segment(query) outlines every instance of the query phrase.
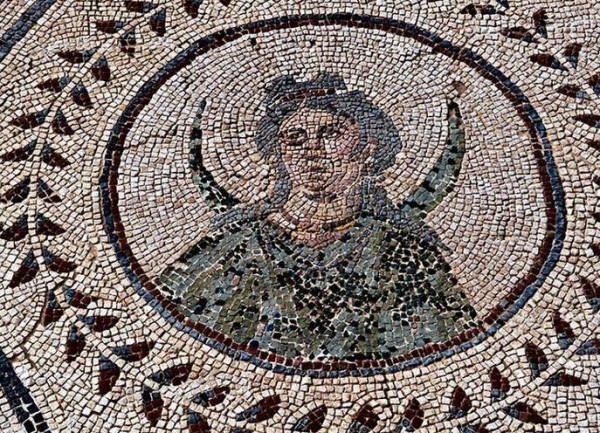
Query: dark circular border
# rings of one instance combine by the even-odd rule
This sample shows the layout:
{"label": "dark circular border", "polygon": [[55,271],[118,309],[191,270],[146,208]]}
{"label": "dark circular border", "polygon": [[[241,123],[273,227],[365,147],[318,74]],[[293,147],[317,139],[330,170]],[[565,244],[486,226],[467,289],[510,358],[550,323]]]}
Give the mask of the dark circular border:
{"label": "dark circular border", "polygon": [[[391,373],[422,365],[428,365],[435,361],[466,350],[493,334],[526,303],[543,283],[558,261],[563,244],[566,227],[566,213],[561,182],[554,160],[543,122],[527,98],[513,82],[485,60],[468,49],[458,47],[430,32],[405,22],[379,17],[341,13],[328,14],[314,14],[278,17],[226,29],[201,38],[170,61],[142,86],[123,112],[114,126],[107,144],[103,170],[99,182],[105,228],[120,263],[138,294],[169,322],[192,337],[233,357],[279,373],[308,375],[314,377],[366,376],[386,372]],[[468,330],[444,343],[431,344],[394,358],[355,360],[312,361],[289,358],[249,347],[247,343],[237,343],[230,338],[200,323],[194,322],[178,311],[176,306],[163,297],[156,286],[145,274],[128,244],[118,209],[118,171],[126,137],[140,112],[151,100],[154,93],[173,76],[200,55],[249,34],[306,26],[334,26],[375,29],[411,38],[428,46],[434,51],[470,66],[497,88],[509,99],[528,128],[538,172],[542,182],[547,222],[545,235],[531,269],[519,282],[483,319],[482,325]]]}

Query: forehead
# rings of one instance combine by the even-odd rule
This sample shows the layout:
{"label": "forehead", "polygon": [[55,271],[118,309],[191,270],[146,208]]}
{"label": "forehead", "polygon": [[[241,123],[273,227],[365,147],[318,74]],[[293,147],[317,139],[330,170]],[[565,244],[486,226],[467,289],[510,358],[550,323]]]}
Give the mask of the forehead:
{"label": "forehead", "polygon": [[324,109],[302,107],[287,116],[286,116],[281,124],[281,128],[297,126],[307,126],[321,124],[326,124],[335,122],[339,122],[343,117]]}

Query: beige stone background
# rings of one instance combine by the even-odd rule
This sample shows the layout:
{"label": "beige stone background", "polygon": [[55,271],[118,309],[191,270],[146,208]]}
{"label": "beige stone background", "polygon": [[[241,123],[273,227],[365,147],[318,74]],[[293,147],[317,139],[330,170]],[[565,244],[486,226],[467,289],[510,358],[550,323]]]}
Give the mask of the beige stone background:
{"label": "beige stone background", "polygon": [[[153,3],[167,12],[167,33],[159,37],[147,26],[150,13],[131,12],[121,1],[58,1],[0,63],[2,122],[0,142],[1,153],[22,147],[33,140],[48,141],[72,163],[64,170],[43,166],[39,150],[28,161],[3,163],[0,173],[0,195],[25,177],[44,180],[63,200],[58,204],[48,204],[32,195],[18,204],[0,204],[0,222],[6,226],[25,213],[31,226],[36,212],[42,212],[67,230],[56,238],[30,233],[23,242],[0,241],[1,346],[54,432],[126,432],[187,431],[188,407],[205,416],[214,432],[228,432],[237,427],[260,432],[290,431],[297,420],[322,403],[329,408],[321,431],[344,433],[363,404],[370,404],[380,419],[373,432],[394,431],[411,398],[417,398],[425,412],[425,422],[418,431],[460,431],[460,426],[483,424],[491,432],[550,431],[598,432],[598,355],[575,355],[576,349],[591,338],[598,338],[598,314],[594,314],[582,290],[581,277],[596,282],[600,277],[600,260],[592,246],[600,244],[597,219],[599,188],[593,179],[600,172],[599,155],[587,142],[600,139],[597,129],[572,120],[576,114],[599,114],[597,96],[587,81],[600,70],[599,6],[591,2],[509,2],[510,7],[496,19],[459,13],[468,1],[245,2],[233,0],[228,7],[215,0],[204,0],[195,19],[188,16],[179,1]],[[132,290],[103,229],[97,180],[103,163],[103,149],[116,119],[138,88],[163,65],[201,36],[235,25],[287,14],[342,11],[389,17],[414,23],[486,58],[520,86],[545,122],[565,191],[569,225],[561,258],[547,281],[525,307],[493,337],[467,351],[431,365],[398,373],[362,378],[326,379],[279,375],[230,358],[188,338],[165,321]],[[131,160],[125,205],[131,206],[130,221],[138,221],[131,234],[150,269],[165,258],[169,248],[184,249],[200,232],[193,232],[176,247],[167,243],[180,228],[167,225],[164,212],[155,218],[141,198],[142,172],[154,180],[160,178],[163,191],[191,191],[194,187],[183,168],[185,141],[163,141],[151,116],[136,138],[150,137],[126,153]],[[451,258],[459,276],[473,272],[493,287],[493,275],[519,272],[498,242],[494,259],[503,266],[488,275],[478,271],[489,265],[489,256],[470,258],[480,234],[469,240],[450,221],[463,221],[461,206],[473,209],[473,204],[448,201],[432,215],[430,223],[445,233],[450,244],[455,235],[456,256]],[[498,114],[512,115],[504,102],[471,77],[474,91],[465,114],[473,133],[500,121]],[[70,136],[57,136],[48,122],[26,132],[9,124],[13,118],[50,107],[49,120],[61,109],[76,133]],[[532,14],[542,7],[548,12],[548,36],[530,44],[502,36],[501,28],[532,25]],[[276,393],[283,400],[275,416],[263,422],[245,425],[234,417],[262,398]],[[171,365],[193,362],[192,374],[184,384],[160,387],[147,376]],[[144,340],[157,343],[148,358],[130,364],[111,354],[111,348]],[[108,357],[121,367],[120,378],[107,396],[97,393],[100,355]],[[488,149],[508,140],[519,155],[519,131],[494,128],[491,138],[472,133],[474,148]],[[159,390],[165,403],[158,425],[152,427],[144,414],[141,394],[144,386]],[[232,388],[224,402],[206,409],[189,401],[195,393],[224,383]],[[457,384],[470,396],[473,407],[464,418],[447,421],[450,395]],[[41,269],[33,280],[14,289],[9,282],[29,251],[33,252]],[[523,347],[528,342],[541,347],[551,365],[540,377],[533,380]],[[518,402],[526,403],[547,420],[546,426],[519,421],[500,409]],[[430,162],[407,147],[397,162],[415,168],[415,173],[395,182],[412,186]],[[66,362],[65,337],[73,324],[85,335],[86,347],[74,362]],[[495,365],[512,385],[507,397],[499,402],[491,402],[489,372]],[[577,338],[567,350],[560,349],[551,320],[556,311],[569,323]],[[46,268],[41,255],[42,246],[78,265],[71,273],[58,274]],[[116,326],[100,333],[88,330],[77,315],[111,315],[120,318]],[[49,292],[54,291],[65,312],[58,321],[44,327],[40,319]],[[66,285],[98,298],[85,309],[68,308],[61,287]],[[576,387],[544,387],[544,380],[559,370],[587,380],[587,384]],[[10,27],[31,2],[1,2],[1,29]],[[10,432],[24,430],[0,394],[0,430]],[[86,64],[69,64],[55,55],[63,49],[96,49]],[[107,57],[113,76],[108,84],[91,78],[90,65],[101,56]],[[71,76],[71,83],[58,94],[42,92],[35,86],[46,78]],[[79,81],[85,83],[94,106],[86,109],[73,104],[69,92]],[[424,143],[429,156],[440,150],[435,131],[411,137],[408,129],[406,143]],[[552,54],[568,68],[564,72],[531,63],[528,56],[541,53]],[[137,44],[133,57],[121,52],[119,36],[135,28]],[[98,33],[95,21],[120,20],[126,24],[119,34]],[[565,61],[564,47],[577,41],[583,45],[576,69]],[[570,98],[556,92],[564,84],[575,84],[587,92],[587,98]],[[159,177],[150,170],[147,145],[153,158],[173,158]],[[189,129],[197,94],[195,88],[181,119]],[[476,153],[466,159],[467,167],[479,174],[486,161]],[[197,213],[199,202],[178,206],[177,218]],[[432,95],[435,116],[443,116],[441,89]],[[526,226],[517,216],[510,220],[534,231],[541,222],[528,216]],[[470,175],[460,187],[478,194],[478,185]],[[514,240],[526,258],[530,246],[526,236]],[[144,191],[146,203],[160,201],[151,191]],[[525,181],[514,185],[535,192],[535,184]],[[516,167],[526,172],[525,154]],[[161,199],[165,205],[175,198],[165,193]],[[438,124],[433,117],[428,125],[433,131]],[[133,161],[145,169],[135,174]],[[491,221],[501,217],[481,211]],[[414,110],[427,104],[416,99]],[[538,199],[531,193],[528,203],[536,204]],[[500,195],[502,203],[513,198]]]}
{"label": "beige stone background", "polygon": [[[267,163],[257,153],[253,135],[264,110],[261,103],[267,83],[282,75],[294,75],[305,80],[325,71],[341,75],[352,89],[363,91],[371,101],[390,116],[399,130],[403,148],[397,156],[397,164],[388,170],[384,184],[389,198],[400,204],[418,187],[444,150],[448,138],[447,105],[450,100],[458,101],[462,108],[469,148],[456,190],[426,219],[450,249],[448,260],[477,311],[483,316],[511,289],[511,284],[529,272],[545,231],[546,219],[540,181],[526,127],[501,92],[469,69],[442,55],[432,54],[413,40],[387,35],[381,31],[311,27],[270,33],[256,37],[256,47],[251,45],[248,36],[203,56],[164,85],[141,114],[127,140],[119,183],[119,208],[132,250],[149,276],[157,275],[210,231],[213,211],[204,204],[192,179],[188,161],[190,129],[201,101],[207,101],[202,124],[204,162],[218,183],[244,203],[258,203],[274,193],[273,174]],[[454,83],[468,83],[462,97],[457,96]]]}

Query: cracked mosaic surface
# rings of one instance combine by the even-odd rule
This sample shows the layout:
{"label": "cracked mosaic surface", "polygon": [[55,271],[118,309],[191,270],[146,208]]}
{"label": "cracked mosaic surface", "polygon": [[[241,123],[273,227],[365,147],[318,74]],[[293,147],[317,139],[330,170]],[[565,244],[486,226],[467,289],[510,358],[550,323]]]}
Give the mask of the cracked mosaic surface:
{"label": "cracked mosaic surface", "polygon": [[8,432],[397,432],[599,432],[600,308],[600,90],[599,7],[591,2],[441,1],[308,1],[182,0],[172,1],[38,0],[0,2],[0,75],[1,79],[0,200],[0,430]]}

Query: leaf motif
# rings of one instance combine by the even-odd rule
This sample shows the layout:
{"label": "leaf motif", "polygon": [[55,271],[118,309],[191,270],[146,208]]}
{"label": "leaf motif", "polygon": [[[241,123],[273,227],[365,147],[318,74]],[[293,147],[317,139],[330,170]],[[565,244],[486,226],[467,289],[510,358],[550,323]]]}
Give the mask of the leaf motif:
{"label": "leaf motif", "polygon": [[111,78],[111,72],[106,57],[103,56],[95,62],[91,69],[92,75],[98,80],[108,82]]}
{"label": "leaf motif", "polygon": [[548,424],[547,420],[542,417],[537,411],[527,404],[523,402],[519,402],[501,409],[510,416],[521,421],[526,423],[541,424]]}
{"label": "leaf motif", "polygon": [[27,215],[21,215],[13,224],[6,228],[0,225],[0,239],[16,242],[21,240],[25,238],[28,232],[28,228]]}
{"label": "leaf motif", "polygon": [[187,14],[192,18],[197,18],[198,14],[199,7],[202,2],[202,0],[184,0],[184,9]]}
{"label": "leaf motif", "polygon": [[146,417],[149,421],[151,426],[156,426],[162,414],[163,409],[164,405],[164,401],[161,397],[160,393],[145,387],[142,392],[142,396],[143,410]]}
{"label": "leaf motif", "polygon": [[372,431],[376,427],[380,420],[379,416],[375,413],[373,409],[369,404],[364,404],[353,418],[352,422],[349,427],[346,431],[348,433],[366,433]]}
{"label": "leaf motif", "polygon": [[565,47],[564,54],[568,61],[575,67],[579,66],[578,65],[579,56],[582,48],[582,44],[580,43],[573,43]]}
{"label": "leaf motif", "polygon": [[75,360],[84,349],[86,344],[85,337],[78,332],[78,328],[73,324],[69,330],[67,338],[66,347],[67,362],[71,362]]}
{"label": "leaf motif", "polygon": [[470,4],[463,8],[460,12],[462,14],[468,14],[474,17],[478,14],[483,15],[505,14],[501,11],[499,11],[494,7],[490,5],[480,5]]}
{"label": "leaf motif", "polygon": [[47,248],[42,248],[42,253],[44,260],[45,265],[52,271],[59,273],[67,273],[73,271],[77,266],[76,264],[63,259],[50,252]]}
{"label": "leaf motif", "polygon": [[193,363],[187,363],[174,366],[168,368],[152,374],[148,377],[160,385],[179,385],[186,381],[193,367]]}
{"label": "leaf motif", "polygon": [[571,327],[560,315],[558,311],[553,312],[552,320],[553,326],[556,332],[558,337],[559,345],[563,350],[568,348],[573,342],[575,338],[575,335]]}
{"label": "leaf motif", "polygon": [[279,395],[275,395],[264,398],[255,405],[245,410],[236,416],[236,421],[246,421],[250,423],[257,423],[271,418],[279,409],[281,402]]}
{"label": "leaf motif", "polygon": [[111,315],[97,316],[86,316],[78,315],[78,318],[88,326],[91,331],[97,332],[101,332],[109,329],[116,325],[120,318]]}
{"label": "leaf motif", "polygon": [[51,203],[58,203],[62,201],[60,197],[41,179],[38,179],[36,191],[39,198],[46,202]]}
{"label": "leaf motif", "polygon": [[113,348],[111,350],[114,354],[118,356],[124,360],[128,362],[134,362],[139,361],[147,357],[150,352],[155,346],[155,342],[151,341],[148,342],[144,341],[143,342],[135,343],[131,345],[126,345]]}
{"label": "leaf motif", "polygon": [[14,288],[22,284],[24,284],[34,279],[37,274],[39,270],[39,266],[32,251],[30,251],[18,269],[14,274],[11,279],[9,283],[9,288]]}
{"label": "leaf motif", "polygon": [[52,128],[55,133],[61,135],[73,135],[74,131],[68,123],[66,118],[61,110],[57,110],[57,112],[52,122]]}
{"label": "leaf motif", "polygon": [[600,353],[600,339],[593,338],[586,341],[581,347],[577,349],[575,353],[578,355],[595,355]]}
{"label": "leaf motif", "polygon": [[508,379],[501,374],[497,367],[492,367],[490,371],[491,390],[492,400],[500,400],[506,397],[507,394],[510,389],[510,385]]}
{"label": "leaf motif", "polygon": [[86,86],[80,83],[71,90],[71,95],[74,102],[78,105],[87,108],[91,107],[92,103],[88,92]]}
{"label": "leaf motif", "polygon": [[125,24],[126,23],[122,21],[109,20],[105,21],[97,21],[95,22],[97,30],[103,33],[110,34],[114,34],[124,28]]}
{"label": "leaf motif", "polygon": [[566,96],[574,98],[584,99],[588,96],[585,93],[579,86],[575,85],[568,84],[562,86],[557,89],[557,92]]}
{"label": "leaf motif", "polygon": [[166,11],[163,9],[150,17],[149,22],[151,30],[155,32],[159,36],[164,36],[166,32]]}
{"label": "leaf motif", "polygon": [[203,406],[204,407],[210,407],[215,406],[219,404],[224,400],[226,396],[230,391],[230,386],[224,386],[222,387],[216,387],[206,391],[201,392],[193,396],[191,400],[195,403]]}
{"label": "leaf motif", "polygon": [[41,111],[21,116],[14,119],[10,122],[11,125],[19,127],[25,130],[28,129],[32,129],[40,125],[44,122],[47,115],[50,109],[46,109]]}
{"label": "leaf motif", "polygon": [[127,10],[131,12],[146,13],[156,8],[156,5],[152,4],[153,3],[143,1],[139,1],[125,0],[124,3]]}
{"label": "leaf motif", "polygon": [[132,29],[123,34],[119,39],[119,42],[121,47],[121,51],[129,55],[133,55],[135,52],[135,47],[137,42],[135,29]]}
{"label": "leaf motif", "polygon": [[75,308],[87,308],[90,303],[97,300],[97,298],[92,296],[86,295],[79,291],[71,288],[65,288],[65,297],[69,305]]}
{"label": "leaf motif", "polygon": [[534,54],[529,57],[531,61],[542,66],[560,70],[566,71],[566,69],[555,57],[550,54]]}
{"label": "leaf motif", "polygon": [[49,166],[63,168],[69,165],[71,163],[63,157],[50,147],[49,143],[46,142],[43,147],[42,152],[42,161]]}
{"label": "leaf motif", "polygon": [[589,78],[588,83],[596,94],[600,94],[600,73],[594,75]]}
{"label": "leaf motif", "polygon": [[196,412],[188,408],[188,429],[189,433],[208,433],[211,431],[210,426],[206,418],[197,412]]}
{"label": "leaf motif", "polygon": [[0,160],[4,162],[19,162],[26,161],[31,155],[36,146],[37,140],[33,140],[27,145],[21,148],[16,149],[8,152],[0,156]]}
{"label": "leaf motif", "polygon": [[114,363],[107,358],[103,356],[100,357],[99,374],[99,379],[98,390],[100,395],[103,395],[111,391],[119,377],[122,370]]}
{"label": "leaf motif", "polygon": [[541,372],[547,370],[548,366],[548,361],[542,349],[541,349],[536,345],[530,342],[525,344],[525,354],[530,366],[532,373],[532,378],[538,378]]}
{"label": "leaf motif", "polygon": [[526,42],[533,43],[537,42],[529,30],[523,27],[519,26],[520,27],[505,28],[500,31],[501,34],[509,38],[521,40]]}
{"label": "leaf motif", "polygon": [[580,283],[582,287],[585,296],[591,307],[594,313],[600,311],[600,285],[593,282],[584,277],[580,276]]}
{"label": "leaf motif", "polygon": [[399,433],[403,431],[412,432],[421,427],[423,423],[424,417],[424,412],[419,402],[416,398],[412,398],[404,412],[403,417],[400,423],[396,429],[396,433]]}
{"label": "leaf motif", "polygon": [[53,291],[48,291],[47,294],[46,304],[42,313],[42,325],[46,326],[59,320],[65,312],[58,302],[55,295]]}
{"label": "leaf motif", "polygon": [[64,233],[66,229],[64,229],[55,223],[51,221],[42,214],[38,213],[36,217],[36,233],[39,234],[49,236],[56,236]]}
{"label": "leaf motif", "polygon": [[327,412],[327,407],[323,405],[312,410],[307,414],[298,420],[294,426],[293,425],[292,431],[301,432],[308,432],[313,433],[318,432],[321,428],[325,420]]}
{"label": "leaf motif", "polygon": [[547,30],[547,13],[545,9],[540,9],[533,14],[533,22],[537,33],[546,38],[548,37]]}
{"label": "leaf motif", "polygon": [[448,418],[449,420],[462,417],[466,415],[472,407],[471,399],[467,394],[460,386],[456,386],[453,391],[449,408],[449,412],[450,414]]}
{"label": "leaf motif", "polygon": [[0,203],[8,203],[10,202],[14,204],[19,203],[25,200],[29,194],[30,190],[30,177],[28,176],[0,196]]}
{"label": "leaf motif", "polygon": [[87,61],[91,58],[95,51],[93,48],[89,50],[66,50],[57,52],[56,55],[62,59],[70,63],[76,64],[83,63]]}
{"label": "leaf motif", "polygon": [[562,386],[566,387],[575,386],[580,386],[588,383],[588,381],[578,377],[565,373],[562,371],[558,371],[549,377],[543,384],[545,386]]}
{"label": "leaf motif", "polygon": [[62,77],[58,78],[54,78],[48,79],[38,84],[37,88],[41,90],[47,90],[51,91],[55,93],[59,93],[64,87],[66,87],[70,80],[68,77]]}
{"label": "leaf motif", "polygon": [[586,114],[582,114],[584,115],[578,115],[573,117],[574,120],[581,122],[591,127],[600,128],[600,115]]}

